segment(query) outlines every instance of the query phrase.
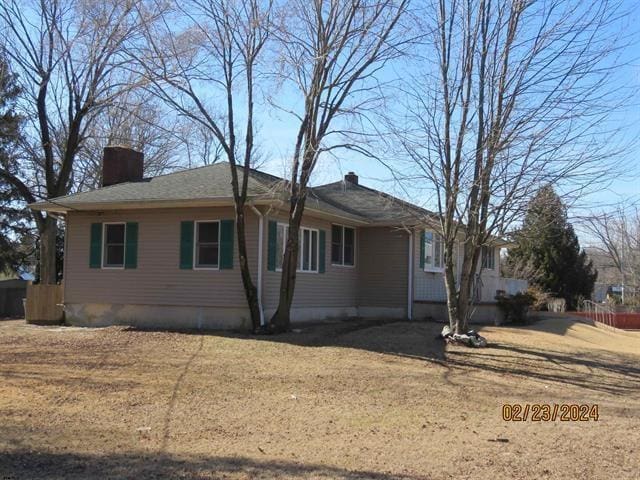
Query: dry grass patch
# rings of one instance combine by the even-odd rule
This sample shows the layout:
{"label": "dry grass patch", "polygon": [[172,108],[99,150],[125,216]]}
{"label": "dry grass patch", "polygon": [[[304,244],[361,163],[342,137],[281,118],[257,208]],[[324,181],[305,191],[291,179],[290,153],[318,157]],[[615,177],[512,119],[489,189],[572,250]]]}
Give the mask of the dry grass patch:
{"label": "dry grass patch", "polygon": [[[451,478],[492,479],[545,478],[638,479],[640,469],[640,333],[614,333],[560,319],[546,320],[524,328],[484,328],[492,347],[479,350],[444,346],[436,337],[440,326],[428,323],[344,323],[306,328],[301,332],[272,337],[135,331],[121,328],[89,329],[32,327],[18,321],[0,322],[0,478],[217,478],[438,479]],[[502,404],[513,403],[599,403],[599,422],[514,423],[501,420]]]}

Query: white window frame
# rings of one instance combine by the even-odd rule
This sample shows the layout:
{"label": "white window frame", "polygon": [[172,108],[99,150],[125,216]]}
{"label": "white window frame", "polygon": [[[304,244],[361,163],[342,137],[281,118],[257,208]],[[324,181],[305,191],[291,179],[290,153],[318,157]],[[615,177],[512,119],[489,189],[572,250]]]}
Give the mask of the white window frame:
{"label": "white window frame", "polygon": [[[319,273],[320,251],[320,240],[319,229],[300,226],[299,236],[298,263],[296,271],[298,273]],[[311,232],[316,232],[317,238],[316,261],[316,270],[302,270],[303,262],[303,257],[302,257],[304,245],[304,236],[302,231],[307,230]],[[277,222],[277,228],[284,227],[284,234],[281,255],[283,258],[286,247],[286,240],[289,226],[287,223]],[[282,271],[282,267],[277,267],[276,269],[277,273]],[[310,240],[312,237],[312,233],[310,233]],[[276,232],[276,238],[277,236],[277,230]]]}
{"label": "white window frame", "polygon": [[[106,222],[102,224],[102,234],[101,257],[101,269],[106,269],[121,270],[125,268],[126,260],[126,222]],[[106,257],[106,245],[107,247],[106,235],[107,225],[124,225],[123,253],[123,261],[122,265],[105,265]]]}
{"label": "white window frame", "polygon": [[[221,229],[220,225],[221,223],[219,219],[215,219],[213,220],[198,220],[194,221],[193,244],[193,270],[210,270],[215,271],[220,270],[220,245]],[[198,242],[198,225],[202,223],[218,223],[218,257],[216,266],[198,266],[198,258],[197,254]]]}
{"label": "white window frame", "polygon": [[[348,268],[355,268],[356,262],[356,228],[354,227],[341,224],[332,224],[331,235],[332,235],[331,242],[331,264],[332,266]],[[342,263],[334,263],[332,254],[333,248],[333,226],[340,227],[342,230]],[[344,263],[345,241],[345,229],[349,229],[353,230],[353,264],[349,265]]]}
{"label": "white window frame", "polygon": [[[496,255],[495,248],[490,246],[482,246],[481,251],[481,265],[482,269],[487,270],[494,271],[496,268],[496,258],[495,260]],[[491,255],[486,254],[486,258],[492,258],[492,264],[490,267],[485,265],[485,252],[491,252]]]}
{"label": "white window frame", "polygon": [[[424,252],[425,256],[424,261],[424,272],[444,272],[444,254],[445,256],[444,242],[441,235],[434,231],[430,230],[424,230],[424,243],[425,241]],[[428,233],[432,233],[431,261],[429,264],[427,261],[427,255],[426,238]],[[440,266],[434,265],[435,259],[435,247],[437,243],[440,245]]]}

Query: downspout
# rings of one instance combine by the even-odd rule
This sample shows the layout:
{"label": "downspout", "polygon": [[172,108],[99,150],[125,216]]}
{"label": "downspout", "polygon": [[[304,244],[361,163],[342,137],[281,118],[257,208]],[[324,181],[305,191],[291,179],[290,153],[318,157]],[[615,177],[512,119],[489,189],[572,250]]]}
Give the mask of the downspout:
{"label": "downspout", "polygon": [[264,216],[255,206],[251,204],[250,207],[259,218],[258,245],[258,265],[257,288],[258,303],[259,307],[260,321],[261,326],[265,326],[265,321],[262,300],[263,259]]}
{"label": "downspout", "polygon": [[413,229],[409,229],[409,243],[408,266],[408,295],[407,314],[408,320],[413,320],[413,270],[414,264],[413,260],[414,238],[413,240],[414,234]]}

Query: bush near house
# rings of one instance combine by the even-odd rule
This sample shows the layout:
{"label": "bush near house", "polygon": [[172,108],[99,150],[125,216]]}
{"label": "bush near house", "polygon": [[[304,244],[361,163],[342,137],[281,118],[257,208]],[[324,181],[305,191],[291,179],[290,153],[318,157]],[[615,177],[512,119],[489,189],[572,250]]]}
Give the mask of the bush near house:
{"label": "bush near house", "polygon": [[521,324],[526,323],[529,309],[534,302],[534,297],[528,293],[519,292],[514,295],[507,296],[505,295],[500,295],[496,296],[497,306],[503,314],[505,324],[506,323],[517,323]]}

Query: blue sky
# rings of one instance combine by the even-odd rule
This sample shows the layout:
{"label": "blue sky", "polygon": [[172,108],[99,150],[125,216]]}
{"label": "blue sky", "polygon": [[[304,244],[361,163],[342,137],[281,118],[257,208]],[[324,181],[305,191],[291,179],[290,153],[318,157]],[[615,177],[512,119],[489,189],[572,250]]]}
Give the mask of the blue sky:
{"label": "blue sky", "polygon": [[[624,152],[618,159],[621,165],[618,171],[614,173],[611,183],[607,189],[595,191],[581,197],[570,213],[579,216],[592,209],[601,209],[621,201],[640,200],[640,93],[612,117],[610,129],[622,128],[625,134],[614,140],[625,145]],[[377,161],[359,156],[351,152],[341,152],[338,159],[325,156],[319,164],[313,179],[314,185],[338,180],[349,171],[354,171],[359,175],[361,183],[405,198],[415,203],[429,207],[427,202],[406,190],[411,186],[399,185],[395,182],[387,168]],[[281,176],[285,170],[296,134],[296,122],[285,113],[265,109],[271,113],[259,115],[261,148],[267,154],[262,169]],[[637,1],[627,0],[622,8],[628,8],[629,14],[621,24],[628,32],[631,44],[622,51],[618,61],[623,65],[611,88],[622,87],[640,91],[640,47],[638,32],[640,17]],[[297,98],[293,95],[281,93],[281,102],[295,104]],[[619,32],[612,30],[610,35],[615,36]]]}

